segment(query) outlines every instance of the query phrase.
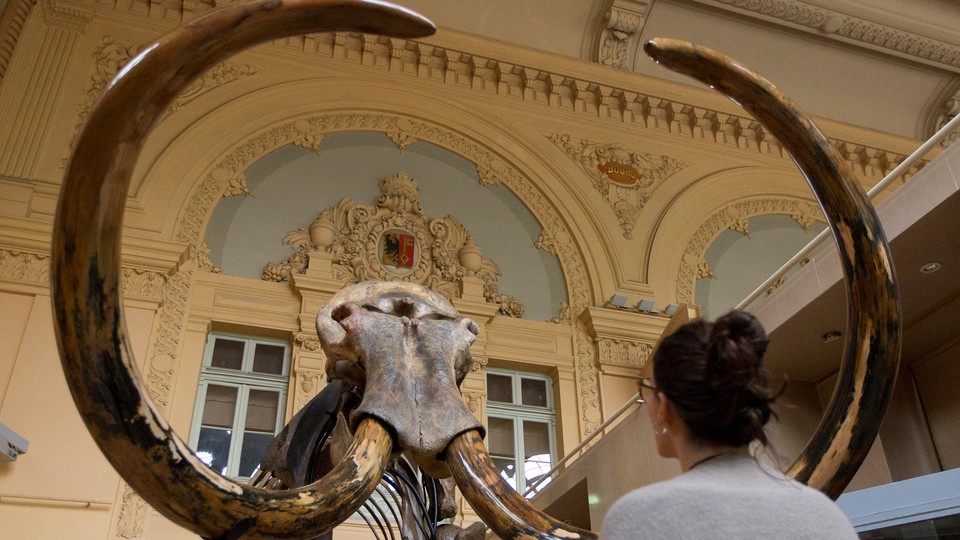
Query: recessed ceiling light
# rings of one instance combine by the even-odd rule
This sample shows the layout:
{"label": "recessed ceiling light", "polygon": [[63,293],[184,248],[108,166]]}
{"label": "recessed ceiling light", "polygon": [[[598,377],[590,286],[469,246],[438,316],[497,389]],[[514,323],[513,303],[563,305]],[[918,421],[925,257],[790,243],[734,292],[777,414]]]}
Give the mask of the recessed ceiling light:
{"label": "recessed ceiling light", "polygon": [[838,331],[831,331],[823,334],[822,338],[825,343],[830,343],[839,339],[842,337],[842,333]]}
{"label": "recessed ceiling light", "polygon": [[928,274],[933,273],[937,271],[941,268],[942,264],[939,262],[931,262],[924,265],[920,268],[921,273]]}

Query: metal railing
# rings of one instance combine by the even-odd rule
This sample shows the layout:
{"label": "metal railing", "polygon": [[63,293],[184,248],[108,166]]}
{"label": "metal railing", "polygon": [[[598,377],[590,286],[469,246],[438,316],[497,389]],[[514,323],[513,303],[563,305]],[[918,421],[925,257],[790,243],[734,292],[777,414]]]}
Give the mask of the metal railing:
{"label": "metal railing", "polygon": [[602,435],[609,426],[627,411],[631,409],[635,404],[638,407],[642,405],[641,393],[639,392],[631,398],[579,444],[562,458],[558,461],[556,465],[547,472],[538,478],[526,488],[523,494],[525,498],[532,492],[539,493],[538,487],[547,479],[552,477],[571,459],[580,452],[595,439]]}
{"label": "metal railing", "polygon": [[[960,114],[952,119],[895,168],[890,173],[867,192],[867,196],[872,199],[890,184],[911,168],[915,163],[953,131],[960,128]],[[806,258],[812,252],[827,238],[831,236],[830,228],[825,228],[809,243],[734,308],[738,310],[743,310],[759,298],[791,269]]]}

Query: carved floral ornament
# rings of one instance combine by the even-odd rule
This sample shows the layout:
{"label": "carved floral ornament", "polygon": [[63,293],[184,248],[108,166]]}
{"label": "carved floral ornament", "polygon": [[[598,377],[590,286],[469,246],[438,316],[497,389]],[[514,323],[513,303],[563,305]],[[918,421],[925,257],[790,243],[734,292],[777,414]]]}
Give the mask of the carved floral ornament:
{"label": "carved floral ornament", "polygon": [[380,193],[375,206],[360,205],[349,198],[342,199],[336,206],[323,210],[308,228],[300,228],[286,233],[282,242],[297,251],[284,261],[266,264],[261,277],[268,281],[287,281],[294,274],[306,272],[310,252],[321,251],[332,256],[333,277],[351,283],[369,280],[400,280],[423,285],[450,299],[460,296],[462,278],[473,275],[484,281],[483,293],[487,302],[499,304],[501,314],[521,318],[524,307],[513,297],[499,292],[496,282],[501,273],[496,263],[484,257],[474,238],[455,216],[436,218],[426,215],[418,196],[417,181],[402,172],[381,180]]}
{"label": "carved floral ornament", "polygon": [[581,167],[591,181],[594,188],[611,207],[615,212],[625,238],[631,239],[640,210],[644,207],[654,189],[664,180],[689,164],[667,156],[626,150],[620,143],[595,143],[585,140],[577,140],[566,134],[553,134],[548,137]]}

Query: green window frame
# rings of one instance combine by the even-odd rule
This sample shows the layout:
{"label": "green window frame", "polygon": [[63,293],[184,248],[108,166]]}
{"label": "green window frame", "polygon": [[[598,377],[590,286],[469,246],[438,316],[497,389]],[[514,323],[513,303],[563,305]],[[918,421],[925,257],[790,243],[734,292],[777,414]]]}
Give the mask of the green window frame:
{"label": "green window frame", "polygon": [[220,474],[240,480],[247,480],[255,473],[264,449],[283,426],[290,370],[290,344],[281,340],[269,339],[217,332],[209,334],[205,348],[189,442],[198,458]]}

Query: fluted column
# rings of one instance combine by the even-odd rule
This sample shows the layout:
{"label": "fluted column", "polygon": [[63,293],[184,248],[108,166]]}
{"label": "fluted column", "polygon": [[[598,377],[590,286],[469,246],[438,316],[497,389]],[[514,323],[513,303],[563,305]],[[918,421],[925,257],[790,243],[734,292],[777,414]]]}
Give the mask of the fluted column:
{"label": "fluted column", "polygon": [[41,0],[41,4],[31,11],[26,20],[11,56],[0,87],[0,125],[5,126],[0,132],[0,175],[16,179],[28,179],[34,176],[41,151],[45,145],[64,79],[79,34],[93,16],[92,12],[62,6],[54,0]]}

